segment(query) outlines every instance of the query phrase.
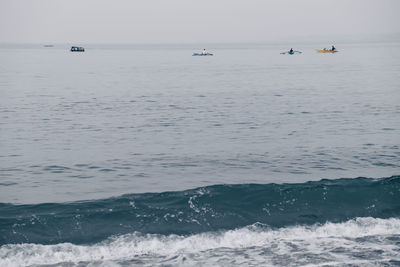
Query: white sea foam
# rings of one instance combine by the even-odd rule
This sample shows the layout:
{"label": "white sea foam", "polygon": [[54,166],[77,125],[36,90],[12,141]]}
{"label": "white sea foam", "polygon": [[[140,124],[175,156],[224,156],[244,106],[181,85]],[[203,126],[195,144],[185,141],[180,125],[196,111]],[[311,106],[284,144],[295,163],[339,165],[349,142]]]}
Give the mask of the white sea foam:
{"label": "white sea foam", "polygon": [[136,233],[111,238],[103,242],[91,245],[75,245],[68,243],[52,245],[25,244],[11,245],[5,245],[0,248],[0,266],[8,267],[53,264],[69,266],[75,266],[80,264],[94,266],[114,266],[135,264],[148,265],[170,264],[177,265],[196,265],[200,264],[217,266],[234,265],[262,265],[267,266],[282,265],[286,266],[295,265],[319,266],[324,264],[335,265],[350,264],[368,266],[378,265],[395,261],[400,259],[400,249],[398,245],[400,238],[400,219],[394,218],[388,219],[359,218],[342,223],[327,223],[323,225],[303,226],[296,226],[277,229],[268,229],[258,225],[254,225],[230,231],[205,233],[188,236],[171,235],[167,236],[157,235],[143,235]]}

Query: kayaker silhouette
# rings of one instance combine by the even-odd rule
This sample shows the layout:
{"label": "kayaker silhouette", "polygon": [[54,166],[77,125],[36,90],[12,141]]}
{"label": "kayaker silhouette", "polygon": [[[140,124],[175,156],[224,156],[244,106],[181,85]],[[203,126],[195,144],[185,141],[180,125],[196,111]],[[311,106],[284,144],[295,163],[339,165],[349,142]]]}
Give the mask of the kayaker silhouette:
{"label": "kayaker silhouette", "polygon": [[331,50],[334,51],[337,49],[332,45],[332,46]]}
{"label": "kayaker silhouette", "polygon": [[203,49],[202,53],[203,55],[207,54],[207,53],[206,49]]}
{"label": "kayaker silhouette", "polygon": [[293,48],[291,48],[289,52],[290,54],[294,53]]}

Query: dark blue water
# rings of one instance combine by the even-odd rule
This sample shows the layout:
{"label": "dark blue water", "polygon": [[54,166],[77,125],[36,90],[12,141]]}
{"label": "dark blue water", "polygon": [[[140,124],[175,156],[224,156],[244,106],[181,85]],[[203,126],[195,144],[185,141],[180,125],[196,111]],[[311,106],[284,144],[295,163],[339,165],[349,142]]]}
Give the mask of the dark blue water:
{"label": "dark blue water", "polygon": [[213,231],[230,230],[258,223],[264,224],[273,228],[331,222],[342,222],[359,217],[387,218],[400,216],[400,176],[374,180],[365,178],[330,180],[324,180],[299,184],[267,184],[217,185],[184,191],[126,195],[119,197],[101,200],[66,203],[55,203],[27,205],[0,204],[0,244],[19,243],[28,243],[51,244],[69,242],[76,244],[91,244],[105,239],[111,236],[136,232],[167,235],[175,234],[187,235]]}

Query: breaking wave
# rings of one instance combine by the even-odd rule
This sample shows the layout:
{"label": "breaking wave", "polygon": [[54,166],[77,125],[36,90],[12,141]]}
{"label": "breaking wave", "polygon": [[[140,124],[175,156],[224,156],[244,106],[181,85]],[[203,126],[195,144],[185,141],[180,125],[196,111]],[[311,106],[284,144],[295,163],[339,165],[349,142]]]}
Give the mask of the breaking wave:
{"label": "breaking wave", "polygon": [[0,204],[0,266],[45,266],[54,264],[58,266],[84,266],[177,265],[196,265],[200,264],[217,266],[236,265],[268,265],[292,266],[305,265],[316,266],[321,265],[382,266],[399,265],[400,241],[400,175],[388,178],[374,179],[365,178],[326,180],[294,184],[257,184],[217,185],[176,192],[133,194],[105,199],[65,203],[50,203],[26,205]]}

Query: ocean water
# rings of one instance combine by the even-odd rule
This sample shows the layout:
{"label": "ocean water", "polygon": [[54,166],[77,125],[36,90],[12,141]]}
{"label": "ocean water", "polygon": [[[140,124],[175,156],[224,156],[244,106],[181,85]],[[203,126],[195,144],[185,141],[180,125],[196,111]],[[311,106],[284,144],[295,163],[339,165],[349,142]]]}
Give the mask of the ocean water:
{"label": "ocean water", "polygon": [[129,266],[133,265],[162,266],[252,266],[399,266],[400,259],[400,56],[397,52],[400,43],[336,44],[340,52],[333,54],[317,54],[314,49],[323,48],[325,44],[304,44],[294,48],[304,52],[299,55],[279,55],[289,45],[253,44],[211,45],[207,48],[214,57],[191,57],[203,48],[195,45],[103,45],[87,45],[85,53],[71,53],[64,44],[53,47],[31,46],[0,46],[0,266]]}

